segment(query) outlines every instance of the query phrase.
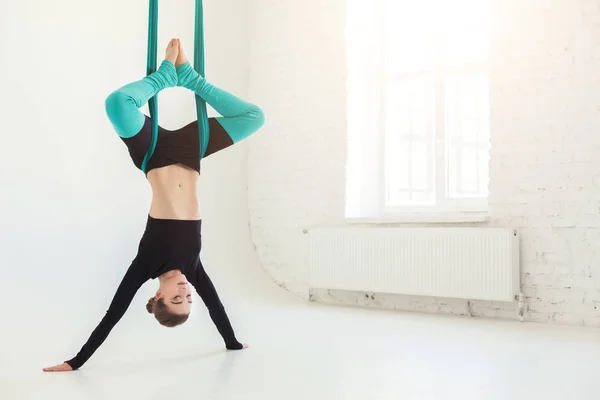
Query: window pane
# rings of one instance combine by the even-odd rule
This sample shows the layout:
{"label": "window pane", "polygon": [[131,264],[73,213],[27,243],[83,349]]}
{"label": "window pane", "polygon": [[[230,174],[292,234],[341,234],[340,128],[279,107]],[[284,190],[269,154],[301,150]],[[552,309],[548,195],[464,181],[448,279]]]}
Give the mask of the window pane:
{"label": "window pane", "polygon": [[396,138],[411,134],[411,123],[410,112],[411,106],[410,102],[411,98],[410,87],[406,82],[398,82],[387,85],[385,89],[384,108],[386,139],[388,141],[392,141]]}
{"label": "window pane", "polygon": [[432,205],[435,203],[434,193],[430,191],[402,191],[390,186],[388,189],[388,193],[386,207],[414,207]]}
{"label": "window pane", "polygon": [[431,142],[427,142],[401,138],[397,138],[394,152],[398,157],[391,157],[392,150],[390,145],[386,150],[386,168],[388,201],[388,205],[395,206],[400,206],[428,204],[433,200],[434,193],[433,188],[433,147]]}
{"label": "window pane", "polygon": [[391,74],[408,73],[434,69],[436,62],[436,19],[435,4],[440,0],[420,0],[419,2],[402,0],[384,0],[383,6],[385,53],[385,59],[386,73]]}
{"label": "window pane", "polygon": [[385,118],[385,172],[386,176],[388,205],[399,206],[430,204],[434,197],[434,168],[435,108],[434,80],[432,76],[409,79],[404,79],[389,83],[386,87],[384,108]]}
{"label": "window pane", "polygon": [[451,80],[449,86],[455,90],[458,111],[461,115],[463,119],[467,119],[478,118],[479,107],[478,106],[478,98],[481,97],[481,90],[486,87],[486,82],[483,81],[483,76],[474,76],[470,73],[467,77],[455,78]]}
{"label": "window pane", "polygon": [[448,152],[448,194],[450,198],[477,198],[487,196],[488,192],[489,170],[489,150],[472,147],[462,146],[460,147],[451,147]]}
{"label": "window pane", "polygon": [[400,138],[395,138],[394,143],[391,145],[386,147],[387,174],[389,183],[402,190],[410,190],[410,142],[403,140]]}
{"label": "window pane", "polygon": [[[391,151],[386,151],[388,183],[399,190],[412,191],[430,191],[432,188],[432,145],[428,142],[413,141],[405,139],[397,139],[396,144],[393,150],[394,156]],[[387,150],[392,150],[391,145]]]}
{"label": "window pane", "polygon": [[445,129],[447,141],[448,190],[450,198],[475,198],[487,195],[488,168],[486,158],[489,151],[489,94],[487,73],[479,72],[448,78],[446,82],[445,100],[446,108],[445,118],[446,124]]}
{"label": "window pane", "polygon": [[431,173],[430,171],[431,159],[429,155],[429,143],[419,142],[412,142],[410,157],[411,159],[411,189],[421,191],[426,190],[430,190],[431,187],[430,182],[430,177]]}
{"label": "window pane", "polygon": [[[446,131],[448,136],[453,140],[476,140],[486,144],[489,140],[489,109],[489,86],[487,73],[483,72],[475,72],[471,73],[447,78],[445,88],[446,122]],[[474,138],[473,130],[476,129],[476,138]]]}
{"label": "window pane", "polygon": [[396,136],[418,136],[422,138],[429,138],[433,139],[435,134],[434,128],[435,122],[435,82],[433,76],[408,79],[403,79],[391,82],[386,86],[384,110],[385,116],[385,129],[387,137]]}
{"label": "window pane", "polygon": [[392,187],[388,194],[388,203],[387,201],[388,206],[403,206],[410,205],[412,202],[411,197],[411,193],[407,191],[403,191],[395,190]]}
{"label": "window pane", "polygon": [[411,192],[411,204],[414,205],[420,205],[431,204],[433,200],[432,196],[432,192],[428,191],[423,191],[425,192]]}
{"label": "window pane", "polygon": [[459,140],[462,142],[476,142],[477,140],[478,129],[479,125],[476,119],[472,118],[465,118],[459,121],[460,125],[456,133],[457,140]]}
{"label": "window pane", "polygon": [[478,162],[479,180],[478,185],[478,191],[481,195],[486,196],[489,194],[489,149],[480,149],[478,152],[479,159]]}
{"label": "window pane", "polygon": [[459,193],[473,193],[477,191],[478,183],[478,164],[477,166],[478,158],[477,149],[469,147],[464,147],[460,153],[460,167],[459,174],[460,178]]}
{"label": "window pane", "polygon": [[442,50],[443,64],[447,66],[455,66],[474,61],[482,61],[488,59],[490,55],[493,4],[491,0],[457,0],[447,1],[437,3],[444,18],[440,26],[442,33],[441,37],[443,41]]}
{"label": "window pane", "polygon": [[489,59],[492,28],[493,0],[383,0],[383,12],[386,65],[388,73],[406,73],[420,71],[434,68],[436,63],[436,55],[439,50],[444,65],[454,66],[470,62]]}
{"label": "window pane", "polygon": [[411,134],[414,135],[423,137],[432,136],[433,134],[434,117],[433,113],[435,108],[434,103],[434,93],[432,83],[425,80],[422,82],[416,83],[413,88],[411,101],[409,110],[410,114],[408,117],[411,122]]}

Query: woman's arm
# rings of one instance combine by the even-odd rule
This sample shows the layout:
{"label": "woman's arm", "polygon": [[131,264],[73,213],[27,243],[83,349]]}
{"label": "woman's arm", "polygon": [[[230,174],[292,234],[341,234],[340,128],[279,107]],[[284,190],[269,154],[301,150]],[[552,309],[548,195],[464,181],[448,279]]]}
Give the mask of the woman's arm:
{"label": "woman's arm", "polygon": [[125,313],[139,288],[147,279],[144,277],[143,270],[137,261],[134,261],[125,274],[117,290],[105,315],[90,336],[77,355],[63,364],[44,369],[44,371],[66,371],[79,369],[94,353],[103,343],[112,329],[119,321]]}

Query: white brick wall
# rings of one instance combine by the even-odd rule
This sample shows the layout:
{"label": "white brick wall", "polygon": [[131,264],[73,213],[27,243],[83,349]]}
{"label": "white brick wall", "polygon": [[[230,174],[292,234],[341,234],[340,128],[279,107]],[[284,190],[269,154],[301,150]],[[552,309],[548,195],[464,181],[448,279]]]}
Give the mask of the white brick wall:
{"label": "white brick wall", "polygon": [[[518,227],[522,236],[523,284],[528,303],[527,320],[600,326],[600,155],[600,57],[600,3],[594,0],[498,0],[492,62],[492,136],[490,202],[491,226]],[[250,97],[265,109],[268,121],[261,133],[249,140],[249,202],[250,222],[256,249],[265,268],[279,284],[304,297],[308,297],[307,277],[308,263],[307,237],[302,229],[312,226],[344,223],[345,119],[344,0],[322,0],[317,8],[306,3],[281,0],[253,0],[251,10]],[[453,314],[466,314],[464,301],[330,291],[317,291],[313,296],[320,301]],[[472,307],[473,314],[488,317],[515,318],[514,304],[475,302]]]}

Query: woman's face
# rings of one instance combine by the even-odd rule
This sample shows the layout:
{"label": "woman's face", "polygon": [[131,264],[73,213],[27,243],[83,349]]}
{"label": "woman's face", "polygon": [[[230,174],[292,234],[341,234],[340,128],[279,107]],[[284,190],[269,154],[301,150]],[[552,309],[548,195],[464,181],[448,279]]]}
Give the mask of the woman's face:
{"label": "woman's face", "polygon": [[190,312],[192,302],[192,298],[190,286],[184,275],[179,275],[163,282],[156,294],[155,299],[162,298],[165,304],[171,313],[178,314],[189,314]]}

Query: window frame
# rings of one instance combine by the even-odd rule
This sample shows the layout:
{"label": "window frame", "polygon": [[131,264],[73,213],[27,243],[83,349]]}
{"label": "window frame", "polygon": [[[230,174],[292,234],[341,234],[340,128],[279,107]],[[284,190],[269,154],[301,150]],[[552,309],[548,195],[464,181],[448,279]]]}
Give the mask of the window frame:
{"label": "window frame", "polygon": [[[345,219],[347,223],[385,224],[390,223],[456,223],[489,221],[488,203],[489,195],[478,199],[467,199],[429,206],[399,207],[386,204],[387,185],[386,181],[385,87],[390,77],[398,74],[390,74],[386,69],[386,31],[382,25],[385,19],[384,0],[376,0],[368,4],[347,1],[346,13],[347,79],[346,94],[348,134],[345,194]],[[483,69],[488,81],[488,97],[491,93],[489,55],[483,62],[448,65],[444,70],[452,70],[456,73],[464,73],[470,68]],[[446,172],[447,144],[442,142],[443,152],[435,154],[436,169],[442,170],[444,179],[437,179],[436,195],[446,192]],[[438,125],[447,118],[437,108],[435,120]],[[436,90],[437,96],[443,98],[446,91]],[[442,124],[443,132],[437,131],[437,135],[446,135]],[[439,53],[435,70],[439,68]],[[436,151],[441,146],[436,142]],[[426,72],[431,75],[431,68]]]}
{"label": "window frame", "polygon": [[[488,78],[488,89],[487,94],[489,99],[490,57],[482,60],[466,62],[452,65],[443,65],[442,58],[443,41],[439,33],[435,35],[435,64],[432,68],[406,72],[392,72],[385,70],[385,61],[388,38],[385,34],[385,18],[381,17],[381,26],[380,35],[383,45],[379,47],[379,65],[383,66],[379,73],[379,90],[378,103],[380,122],[378,126],[379,146],[379,155],[377,159],[377,166],[379,182],[378,205],[380,217],[395,217],[405,215],[420,215],[475,213],[484,214],[488,212],[489,190],[486,196],[455,199],[449,197],[449,167],[448,162],[449,142],[446,137],[446,91],[447,81],[455,77],[482,73]],[[434,128],[435,134],[433,156],[434,167],[432,171],[435,175],[433,181],[434,199],[432,205],[399,206],[389,205],[386,200],[389,187],[387,176],[386,131],[385,121],[387,108],[385,99],[387,87],[400,80],[413,80],[420,77],[433,77],[434,82],[435,112]],[[489,140],[487,145],[488,151],[491,146]]]}

